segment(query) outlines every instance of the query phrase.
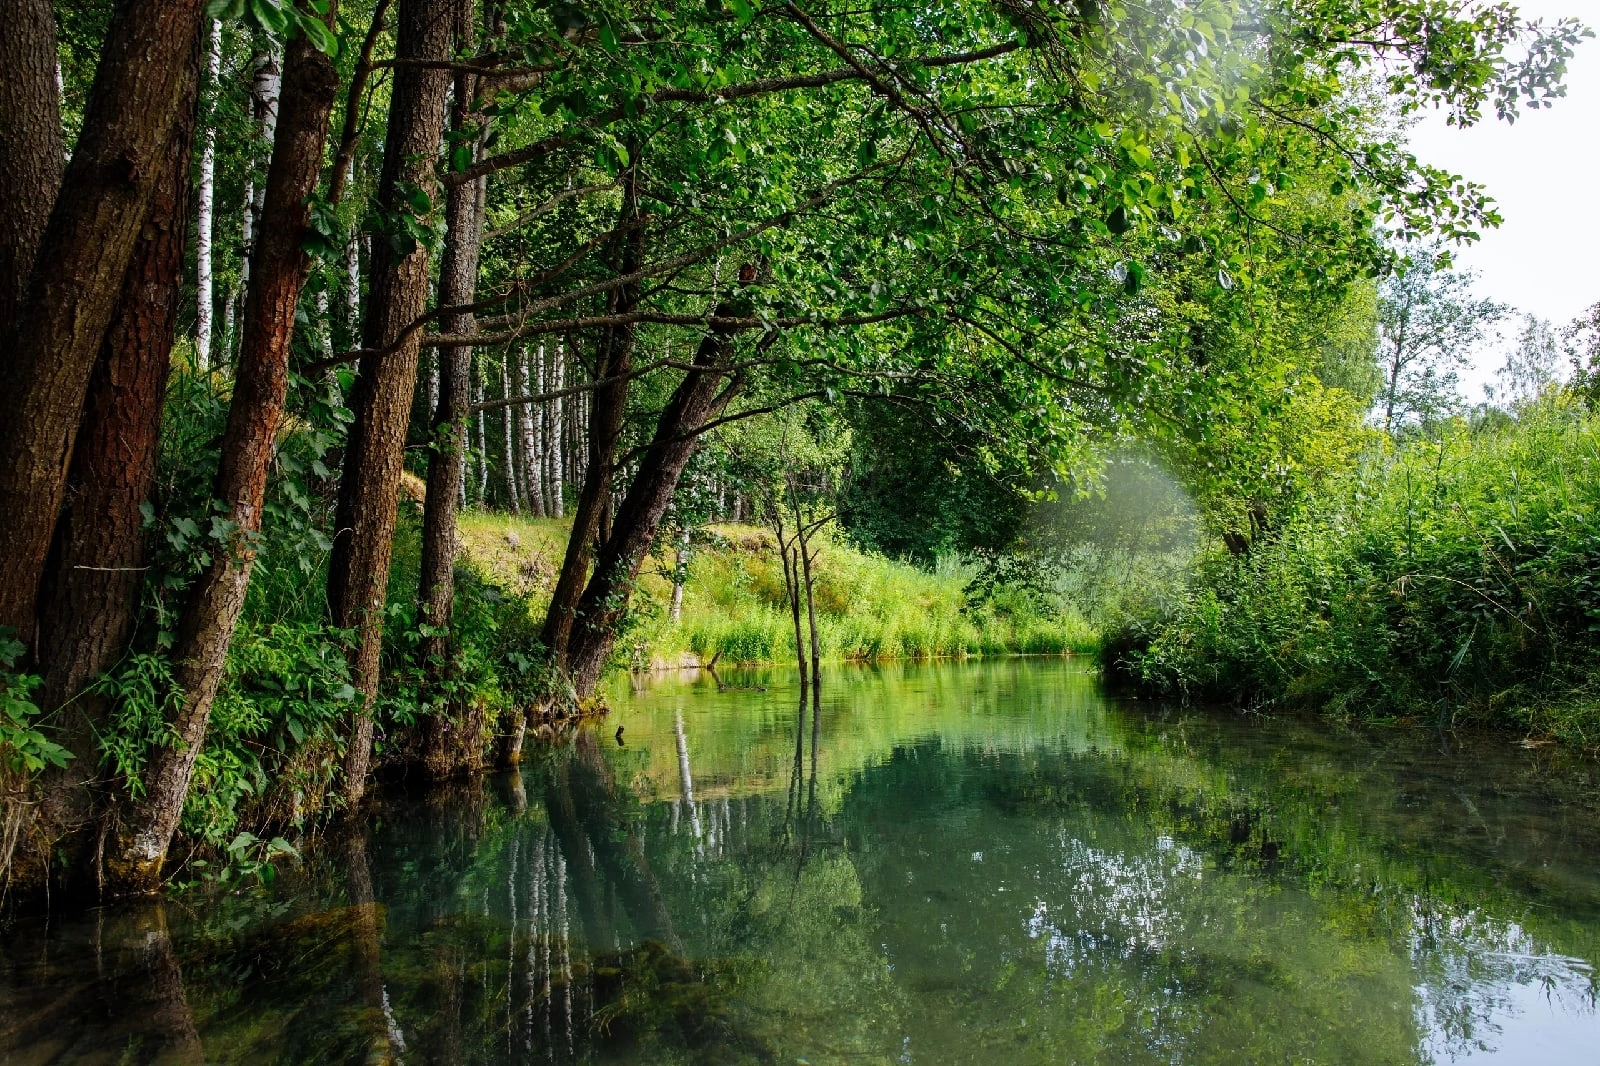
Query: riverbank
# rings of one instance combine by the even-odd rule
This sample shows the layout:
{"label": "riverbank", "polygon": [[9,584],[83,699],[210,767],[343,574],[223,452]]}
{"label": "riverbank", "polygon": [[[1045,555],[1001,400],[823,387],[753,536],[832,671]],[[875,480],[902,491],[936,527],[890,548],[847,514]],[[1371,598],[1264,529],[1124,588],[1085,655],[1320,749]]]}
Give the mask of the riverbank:
{"label": "riverbank", "polygon": [[[931,572],[831,541],[822,550],[816,565],[816,600],[822,657],[830,661],[866,661],[990,655],[1093,653],[1099,645],[1093,626],[1072,607],[1020,594],[999,593],[980,603],[970,603],[966,591],[976,568],[946,562]],[[718,524],[695,531],[690,543],[679,618],[672,618],[674,557],[652,556],[641,572],[625,633],[617,643],[631,667],[666,668],[717,661],[750,665],[794,662],[794,625],[785,608],[783,576],[772,533],[754,525]],[[480,513],[461,516],[464,561],[483,578],[541,606],[554,584],[570,522]]]}
{"label": "riverbank", "polygon": [[1137,621],[1108,639],[1107,666],[1150,693],[1232,704],[1303,706],[1337,717],[1375,721],[1405,719],[1441,726],[1476,722],[1593,753],[1600,742],[1600,491],[1600,417],[1575,398],[1555,396],[1508,416],[1445,425],[1436,433],[1377,451],[1347,477],[1325,487],[1245,555],[1216,550],[1201,558],[1169,612]]}

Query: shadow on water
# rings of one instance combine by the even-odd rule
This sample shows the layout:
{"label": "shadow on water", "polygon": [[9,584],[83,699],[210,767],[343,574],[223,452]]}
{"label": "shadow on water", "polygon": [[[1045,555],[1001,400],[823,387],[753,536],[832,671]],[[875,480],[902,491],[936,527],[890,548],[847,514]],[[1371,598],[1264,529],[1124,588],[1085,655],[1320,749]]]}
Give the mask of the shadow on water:
{"label": "shadow on water", "polygon": [[361,834],[322,842],[305,865],[262,890],[189,890],[173,900],[9,927],[0,938],[0,1065],[83,1062],[188,1063],[1237,1063],[1589,1062],[1600,1038],[1594,965],[1600,958],[1600,787],[1593,766],[1467,738],[1346,732],[1314,722],[1181,713],[1113,704],[1071,663],[1017,662],[840,670],[805,692],[783,671],[634,680],[612,719],[532,753],[522,771],[387,800]]}

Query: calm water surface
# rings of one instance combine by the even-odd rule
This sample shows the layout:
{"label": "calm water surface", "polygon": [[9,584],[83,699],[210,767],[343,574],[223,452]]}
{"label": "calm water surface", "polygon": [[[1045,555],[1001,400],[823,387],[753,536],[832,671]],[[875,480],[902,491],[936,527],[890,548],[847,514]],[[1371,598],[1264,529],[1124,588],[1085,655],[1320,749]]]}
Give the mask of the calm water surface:
{"label": "calm water surface", "polygon": [[1358,734],[1304,721],[1161,710],[1106,701],[1082,665],[1021,659],[985,664],[843,669],[828,675],[818,715],[799,708],[792,674],[687,675],[616,684],[611,718],[532,758],[522,772],[383,803],[363,837],[317,841],[305,868],[238,895],[194,889],[167,903],[106,910],[52,924],[18,921],[0,933],[0,1063],[966,1063],[1227,1064],[1600,1063],[1600,784],[1594,766],[1496,741],[1407,733]]}

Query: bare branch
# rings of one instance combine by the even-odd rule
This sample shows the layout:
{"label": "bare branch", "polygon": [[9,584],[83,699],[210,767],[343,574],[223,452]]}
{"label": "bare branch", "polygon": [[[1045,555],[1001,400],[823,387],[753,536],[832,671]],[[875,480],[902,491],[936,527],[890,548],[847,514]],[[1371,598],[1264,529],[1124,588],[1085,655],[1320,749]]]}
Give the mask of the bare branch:
{"label": "bare branch", "polygon": [[335,155],[328,193],[328,203],[335,204],[340,202],[346,184],[361,128],[361,106],[367,81],[376,65],[371,58],[381,32],[390,0],[377,0],[366,36],[363,41],[357,63],[352,73],[339,145]]}

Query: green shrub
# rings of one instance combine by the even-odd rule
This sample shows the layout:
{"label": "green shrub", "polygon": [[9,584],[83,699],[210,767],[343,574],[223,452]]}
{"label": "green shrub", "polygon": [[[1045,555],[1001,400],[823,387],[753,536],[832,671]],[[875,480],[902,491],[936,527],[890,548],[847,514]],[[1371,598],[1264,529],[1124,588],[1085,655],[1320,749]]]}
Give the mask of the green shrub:
{"label": "green shrub", "polygon": [[1600,708],[1588,679],[1600,656],[1600,419],[1558,397],[1523,412],[1515,422],[1476,427],[1456,422],[1437,440],[1416,440],[1368,460],[1356,473],[1320,494],[1266,542],[1241,559],[1216,550],[1205,557],[1185,594],[1169,610],[1122,637],[1121,666],[1151,688],[1206,699],[1293,702],[1366,718],[1417,717],[1443,722],[1475,718],[1553,734],[1585,747],[1600,741]]}

